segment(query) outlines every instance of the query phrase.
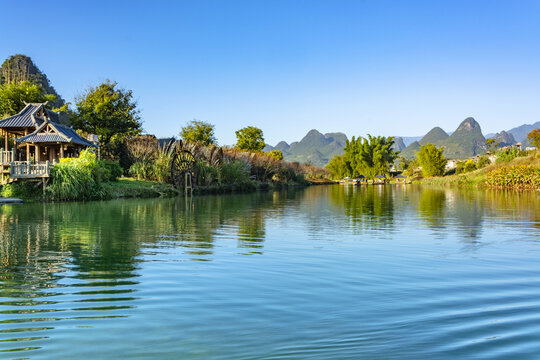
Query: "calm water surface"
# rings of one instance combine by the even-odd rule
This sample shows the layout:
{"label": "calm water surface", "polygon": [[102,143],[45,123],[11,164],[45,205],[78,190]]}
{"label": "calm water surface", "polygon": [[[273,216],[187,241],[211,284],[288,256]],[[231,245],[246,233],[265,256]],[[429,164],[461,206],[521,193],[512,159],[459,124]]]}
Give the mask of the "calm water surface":
{"label": "calm water surface", "polygon": [[373,359],[540,358],[540,201],[538,193],[443,190],[410,186],[373,186],[366,188],[323,186],[297,191],[184,199],[118,201],[86,203],[5,205],[0,208],[0,358],[13,359],[89,358],[100,359]]}

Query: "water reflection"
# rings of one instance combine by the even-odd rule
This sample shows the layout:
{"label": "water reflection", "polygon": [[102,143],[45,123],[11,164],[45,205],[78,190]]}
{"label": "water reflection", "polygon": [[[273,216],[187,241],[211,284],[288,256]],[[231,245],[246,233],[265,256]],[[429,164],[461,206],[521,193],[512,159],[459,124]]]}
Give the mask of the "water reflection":
{"label": "water reflection", "polygon": [[[127,318],[137,311],[141,270],[148,261],[174,261],[178,260],[209,261],[214,260],[220,244],[230,241],[239,255],[264,255],[268,241],[269,227],[287,236],[289,231],[301,229],[313,240],[332,240],[336,232],[347,231],[353,234],[390,234],[407,231],[407,226],[422,226],[443,238],[448,231],[458,231],[466,252],[475,251],[481,244],[482,233],[487,226],[503,226],[505,221],[513,224],[524,221],[538,228],[540,224],[540,206],[537,193],[473,191],[386,185],[357,187],[331,186],[312,187],[304,190],[254,194],[198,197],[193,199],[167,199],[58,204],[5,205],[0,208],[0,352],[23,353],[27,356],[45,347],[52,331],[65,323],[73,322],[80,328],[104,325],[118,318]],[[165,249],[181,249],[174,259],[158,256]],[[484,223],[495,217],[501,224]]]}

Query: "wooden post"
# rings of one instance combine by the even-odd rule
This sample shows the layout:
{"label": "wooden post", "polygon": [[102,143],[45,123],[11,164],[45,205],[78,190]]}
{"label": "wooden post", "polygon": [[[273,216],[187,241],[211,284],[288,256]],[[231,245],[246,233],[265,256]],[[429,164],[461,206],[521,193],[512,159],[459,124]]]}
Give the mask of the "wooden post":
{"label": "wooden post", "polygon": [[35,144],[35,161],[37,164],[40,160],[40,152],[39,145],[37,144]]}
{"label": "wooden post", "polygon": [[64,158],[64,147],[62,143],[60,146],[60,159]]}
{"label": "wooden post", "polygon": [[[26,148],[26,159],[29,160],[30,158],[30,145],[27,141]],[[25,135],[28,135],[28,129],[25,130]]]}
{"label": "wooden post", "polygon": [[3,132],[5,143],[5,149],[7,152],[8,148],[8,141],[7,130],[4,130]]}

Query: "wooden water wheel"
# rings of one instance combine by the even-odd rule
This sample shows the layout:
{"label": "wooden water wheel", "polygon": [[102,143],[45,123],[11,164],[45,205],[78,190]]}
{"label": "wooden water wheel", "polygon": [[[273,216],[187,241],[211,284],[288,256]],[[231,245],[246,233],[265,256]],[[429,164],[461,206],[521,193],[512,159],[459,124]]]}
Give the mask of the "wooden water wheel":
{"label": "wooden water wheel", "polygon": [[184,149],[176,152],[172,159],[171,168],[171,176],[174,186],[179,189],[183,189],[185,185],[186,178],[186,174],[190,174],[192,178],[192,182],[195,183],[195,165],[196,161],[194,155],[189,151]]}

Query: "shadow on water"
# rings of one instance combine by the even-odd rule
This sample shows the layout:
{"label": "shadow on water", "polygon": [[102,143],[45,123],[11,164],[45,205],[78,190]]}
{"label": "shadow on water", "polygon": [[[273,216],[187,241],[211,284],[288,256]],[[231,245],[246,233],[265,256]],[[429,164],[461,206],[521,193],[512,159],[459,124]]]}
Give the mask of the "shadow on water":
{"label": "shadow on water", "polygon": [[141,268],[147,260],[167,248],[180,249],[184,260],[209,261],[215,259],[216,243],[229,239],[235,242],[238,255],[263,255],[268,232],[268,222],[289,219],[313,238],[322,237],[338,228],[352,233],[391,234],[400,229],[405,219],[415,219],[442,238],[450,228],[459,231],[465,251],[472,251],[479,246],[486,215],[496,214],[510,222],[524,218],[540,228],[540,206],[537,193],[525,193],[426,188],[414,186],[374,186],[352,187],[335,185],[311,187],[303,190],[241,195],[207,196],[188,199],[184,198],[77,203],[10,205],[0,206],[0,352],[26,355],[44,348],[54,329],[71,327],[75,322],[80,328],[105,326],[106,322],[129,317],[137,310],[137,295]]}

